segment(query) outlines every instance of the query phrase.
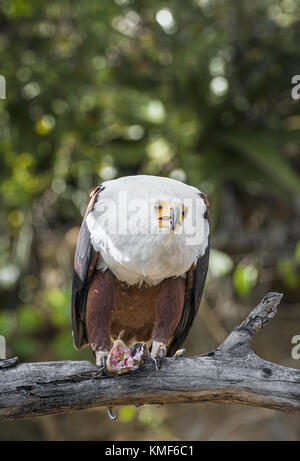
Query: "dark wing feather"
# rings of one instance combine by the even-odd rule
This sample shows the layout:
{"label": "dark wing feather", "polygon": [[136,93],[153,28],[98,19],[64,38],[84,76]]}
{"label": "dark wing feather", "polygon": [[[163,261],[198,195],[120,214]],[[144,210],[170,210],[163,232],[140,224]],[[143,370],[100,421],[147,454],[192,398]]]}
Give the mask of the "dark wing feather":
{"label": "dark wing feather", "polygon": [[[209,260],[210,242],[208,238],[208,244],[204,255],[198,259],[196,268],[193,272],[193,283],[191,288],[186,287],[185,300],[182,315],[173,337],[167,349],[167,356],[173,356],[175,352],[181,348],[189,332],[199,308],[203,292],[208,269]],[[207,212],[204,217],[208,219]]]}
{"label": "dark wing feather", "polygon": [[81,348],[88,344],[88,342],[85,325],[85,315],[87,296],[92,274],[95,268],[98,255],[93,248],[90,238],[90,234],[86,222],[86,217],[93,208],[94,204],[97,199],[98,195],[104,188],[103,186],[98,186],[91,194],[91,199],[87,208],[80,230],[75,253],[72,286],[72,300],[71,304],[72,330],[73,343],[76,349]]}

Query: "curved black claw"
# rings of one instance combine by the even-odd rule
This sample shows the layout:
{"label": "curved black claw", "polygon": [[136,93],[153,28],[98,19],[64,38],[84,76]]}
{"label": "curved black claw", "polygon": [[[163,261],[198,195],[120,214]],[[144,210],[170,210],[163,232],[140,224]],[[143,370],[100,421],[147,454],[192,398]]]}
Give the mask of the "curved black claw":
{"label": "curved black claw", "polygon": [[157,359],[154,357],[149,353],[146,357],[145,359],[146,361],[150,361],[151,360],[154,364],[156,371],[160,370],[159,369],[158,366]]}
{"label": "curved black claw", "polygon": [[148,351],[145,352],[145,360],[147,361],[151,360],[154,363],[156,371],[158,372],[161,367],[163,360],[166,356],[167,351],[163,348],[161,348],[158,350],[158,354],[156,357],[152,356],[150,352]]}
{"label": "curved black claw", "polygon": [[166,350],[162,348],[160,348],[158,352],[158,356],[155,357],[151,356],[151,358],[154,362],[155,364],[155,368],[157,372],[158,372],[162,365],[162,363],[164,359],[166,356]]}
{"label": "curved black claw", "polygon": [[113,407],[108,407],[107,410],[108,415],[111,420],[116,420],[118,417],[118,413],[115,415],[113,415]]}
{"label": "curved black claw", "polygon": [[175,359],[183,356],[186,350],[187,349],[183,348],[178,350],[174,353],[173,358],[175,358]]}
{"label": "curved black claw", "polygon": [[137,343],[132,347],[131,352],[131,356],[133,356],[138,352],[142,353],[142,354],[144,353],[145,345],[142,343]]}
{"label": "curved black claw", "polygon": [[100,365],[103,371],[103,374],[106,376],[108,376],[107,367],[106,362],[107,364],[107,358],[106,356],[102,356],[101,359],[101,365]]}

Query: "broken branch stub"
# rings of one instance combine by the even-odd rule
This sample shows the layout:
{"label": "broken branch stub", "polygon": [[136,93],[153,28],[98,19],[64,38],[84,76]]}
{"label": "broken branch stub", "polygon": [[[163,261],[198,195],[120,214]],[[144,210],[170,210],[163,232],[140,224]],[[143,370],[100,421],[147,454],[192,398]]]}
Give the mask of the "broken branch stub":
{"label": "broken branch stub", "polygon": [[283,295],[279,293],[271,292],[264,297],[257,307],[253,309],[246,319],[237,327],[236,326],[225,340],[216,350],[217,353],[226,353],[243,355],[247,355],[248,352],[254,353],[250,346],[253,336],[257,333],[274,317],[277,312],[278,305],[279,305]]}

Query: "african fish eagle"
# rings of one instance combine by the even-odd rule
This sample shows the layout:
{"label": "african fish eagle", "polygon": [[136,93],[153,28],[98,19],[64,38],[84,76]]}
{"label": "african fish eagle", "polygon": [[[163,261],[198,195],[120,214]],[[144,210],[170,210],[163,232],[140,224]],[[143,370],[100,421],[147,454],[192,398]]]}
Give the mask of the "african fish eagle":
{"label": "african fish eagle", "polygon": [[122,344],[128,348],[129,354],[114,355],[115,361],[110,360],[110,371],[119,373],[121,369],[134,370],[134,360],[141,351],[139,345],[156,361],[175,354],[185,341],[197,313],[201,299],[208,268],[209,252],[209,233],[208,204],[206,196],[196,188],[169,178],[144,175],[137,175],[106,181],[93,190],[79,233],[75,255],[72,291],[72,325],[74,346],[78,349],[89,344],[95,355],[97,364],[104,367],[116,341],[122,337]]}

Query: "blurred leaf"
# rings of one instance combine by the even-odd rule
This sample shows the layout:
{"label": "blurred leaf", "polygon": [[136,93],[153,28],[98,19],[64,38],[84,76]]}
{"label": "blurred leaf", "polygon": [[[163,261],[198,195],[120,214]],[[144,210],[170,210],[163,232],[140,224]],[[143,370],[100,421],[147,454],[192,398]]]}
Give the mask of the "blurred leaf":
{"label": "blurred leaf", "polygon": [[233,277],[234,285],[237,292],[240,296],[245,297],[249,296],[255,285],[257,280],[258,273],[256,268],[252,265],[238,265],[234,272]]}
{"label": "blurred leaf", "polygon": [[234,266],[234,265],[233,261],[231,257],[225,253],[214,249],[211,249],[209,267],[210,271],[214,277],[220,278],[230,273]]}
{"label": "blurred leaf", "polygon": [[34,306],[28,305],[24,305],[19,308],[17,312],[18,318],[18,329],[23,333],[33,332],[39,328],[43,324],[42,319],[41,312]]}
{"label": "blurred leaf", "polygon": [[290,166],[278,147],[279,141],[276,143],[274,134],[262,133],[256,133],[238,132],[240,133],[223,134],[217,137],[220,139],[226,144],[236,149],[238,153],[245,156],[259,168],[281,188],[282,188],[291,195],[300,194],[300,179]]}
{"label": "blurred leaf", "polygon": [[55,356],[60,360],[64,360],[79,359],[77,351],[74,348],[72,340],[71,332],[69,330],[67,331],[62,331],[57,335],[56,336],[54,341],[53,342],[53,349],[55,353]]}
{"label": "blurred leaf", "polygon": [[0,313],[0,334],[6,337],[10,336],[14,331],[16,329],[17,323],[17,318],[15,313],[10,311],[6,312],[7,311],[3,311],[1,312]]}
{"label": "blurred leaf", "polygon": [[19,336],[21,337],[14,338],[14,339],[11,344],[9,344],[13,351],[13,354],[18,356],[21,360],[31,360],[33,356],[38,356],[38,355],[41,351],[41,343],[31,337]]}
{"label": "blurred leaf", "polygon": [[118,418],[119,421],[125,423],[132,421],[135,416],[137,411],[135,407],[131,405],[132,406],[124,406],[120,409],[119,413]]}
{"label": "blurred leaf", "polygon": [[44,293],[45,300],[48,305],[50,309],[50,316],[52,321],[55,326],[61,327],[65,325],[70,324],[70,292],[66,290],[65,291],[57,289],[51,289]]}
{"label": "blurred leaf", "polygon": [[279,260],[277,265],[277,269],[280,276],[288,288],[289,287],[290,289],[294,289],[298,287],[300,283],[300,277],[294,265],[294,261],[287,257],[286,257]]}
{"label": "blurred leaf", "polygon": [[18,279],[20,274],[20,270],[17,266],[13,264],[10,264],[0,269],[0,287],[5,288],[9,288],[14,286]]}
{"label": "blurred leaf", "polygon": [[300,239],[297,243],[295,253],[295,257],[296,263],[297,261],[300,265]]}
{"label": "blurred leaf", "polygon": [[163,421],[165,417],[165,413],[164,413],[163,409],[159,408],[159,409],[151,407],[152,406],[143,406],[139,411],[138,416],[138,420],[140,421],[147,426],[154,427],[158,427]]}

